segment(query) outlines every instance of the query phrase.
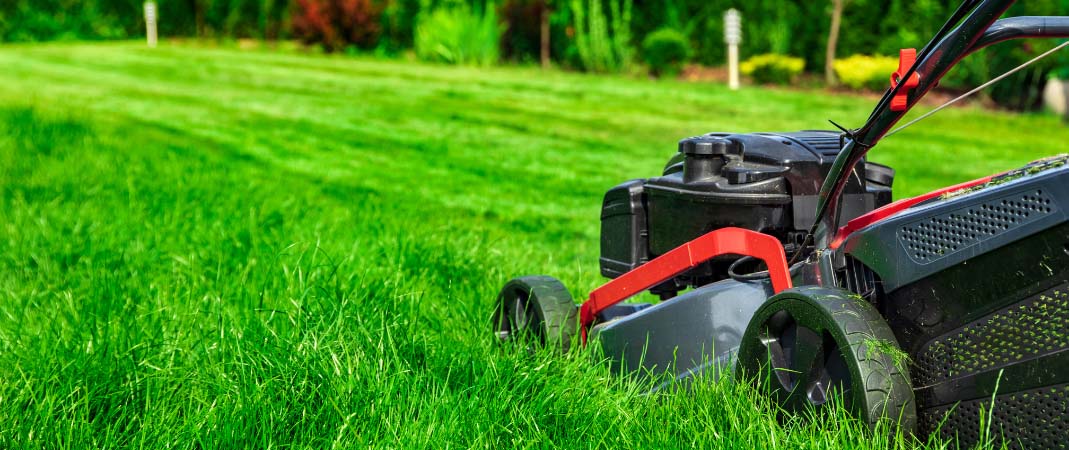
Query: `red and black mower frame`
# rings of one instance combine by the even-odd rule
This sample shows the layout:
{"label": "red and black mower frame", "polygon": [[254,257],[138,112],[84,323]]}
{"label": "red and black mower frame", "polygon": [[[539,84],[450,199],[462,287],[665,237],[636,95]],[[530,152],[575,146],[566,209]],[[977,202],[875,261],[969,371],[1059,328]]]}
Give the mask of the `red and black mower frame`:
{"label": "red and black mower frame", "polygon": [[[1011,39],[1069,37],[1069,17],[1002,17],[1013,0],[966,0],[922,50],[904,49],[890,86],[863,125],[854,129],[784,133],[710,133],[682,140],[661,177],[628,181],[607,192],[602,209],[601,272],[610,279],[577,307],[566,287],[548,276],[514,278],[501,290],[493,318],[496,336],[507,341],[523,334],[564,349],[597,341],[621,373],[662,373],[684,380],[699,372],[765,375],[773,396],[788,410],[822,407],[834,392],[865,422],[891,421],[909,432],[938,432],[965,445],[979,440],[980,410],[993,407],[995,425],[1010,446],[1039,447],[1064,446],[1069,440],[1069,172],[1065,155],[1034,162],[1022,168],[891,203],[892,169],[865,160],[865,156],[958,61],[982,48]],[[647,290],[662,297],[656,305],[623,302]]]}

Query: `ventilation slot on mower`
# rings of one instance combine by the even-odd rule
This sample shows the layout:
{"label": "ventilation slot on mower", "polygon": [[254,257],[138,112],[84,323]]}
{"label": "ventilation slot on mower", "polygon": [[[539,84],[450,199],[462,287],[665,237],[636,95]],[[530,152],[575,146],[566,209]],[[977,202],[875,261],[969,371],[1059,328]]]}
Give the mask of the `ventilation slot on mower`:
{"label": "ventilation slot on mower", "polygon": [[1064,284],[1001,311],[995,313],[982,320],[967,325],[928,344],[919,356],[914,374],[915,384],[921,386],[934,384],[955,378],[995,369],[1069,349],[1069,335],[1065,332],[1069,327],[1069,285]]}
{"label": "ventilation slot on mower", "polygon": [[1050,214],[1053,210],[1049,195],[1040,189],[961,209],[952,213],[934,216],[905,226],[899,231],[900,239],[910,258],[919,263],[928,263],[999,235],[1008,230],[1034,221]]}
{"label": "ventilation slot on mower", "polygon": [[[1063,413],[1069,400],[1069,385],[1060,385],[996,396],[992,410],[992,398],[982,398],[944,407],[927,410],[921,414],[921,430],[926,434],[938,431],[943,439],[950,440],[957,438],[960,448],[970,448],[981,441],[980,425],[986,421],[988,412],[993,414],[989,437],[1002,437],[1010,448],[1067,448],[1067,442],[1063,439],[1069,431],[1069,416]],[[946,421],[939,426],[945,417]]]}
{"label": "ventilation slot on mower", "polygon": [[829,133],[825,131],[801,131],[803,132],[783,133],[782,135],[807,145],[820,155],[834,158],[841,150],[842,143],[838,134]]}
{"label": "ventilation slot on mower", "polygon": [[878,281],[875,274],[862,263],[852,257],[847,256],[845,269],[838,272],[839,286],[857,294],[871,303],[875,303],[873,296],[876,291],[876,285]]}

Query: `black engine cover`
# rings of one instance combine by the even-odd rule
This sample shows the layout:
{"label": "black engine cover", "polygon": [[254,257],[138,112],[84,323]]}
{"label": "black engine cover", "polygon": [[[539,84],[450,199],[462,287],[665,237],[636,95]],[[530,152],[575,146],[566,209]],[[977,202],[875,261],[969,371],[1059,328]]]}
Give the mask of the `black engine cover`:
{"label": "black engine cover", "polygon": [[[761,133],[745,134],[711,133],[679,141],[679,152],[669,160],[662,176],[625,182],[607,192],[603,201],[600,268],[604,276],[614,278],[682,244],[711,231],[728,226],[745,228],[776,236],[790,252],[813,224],[818,191],[840,148],[840,134],[830,131],[805,131],[790,133]],[[894,171],[887,167],[863,161],[857,165],[844,193],[842,220],[847,220],[890,202]],[[674,281],[677,286],[702,285],[725,278],[727,266],[737,257],[718,257]]]}

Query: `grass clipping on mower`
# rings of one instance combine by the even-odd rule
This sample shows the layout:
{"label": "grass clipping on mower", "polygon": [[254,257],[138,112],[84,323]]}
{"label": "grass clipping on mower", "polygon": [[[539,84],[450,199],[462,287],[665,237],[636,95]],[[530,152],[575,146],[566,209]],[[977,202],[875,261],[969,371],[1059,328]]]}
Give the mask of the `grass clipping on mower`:
{"label": "grass clipping on mower", "polygon": [[1069,154],[1060,154],[1058,155],[1034,161],[1023,167],[994,177],[988,182],[979,185],[950,192],[944,194],[939,198],[944,199],[954,198],[991,187],[1007,183],[1028,176],[1035,175],[1048,170],[1064,166],[1069,160]]}

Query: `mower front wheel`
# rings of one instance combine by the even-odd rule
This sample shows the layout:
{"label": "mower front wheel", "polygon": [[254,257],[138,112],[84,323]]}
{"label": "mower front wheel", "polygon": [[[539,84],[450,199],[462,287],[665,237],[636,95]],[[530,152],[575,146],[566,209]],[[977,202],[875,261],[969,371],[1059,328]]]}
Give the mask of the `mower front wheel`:
{"label": "mower front wheel", "polygon": [[753,378],[760,385],[770,390],[774,400],[787,412],[796,413],[809,409],[820,410],[833,403],[831,398],[837,395],[845,408],[871,427],[886,419],[908,435],[916,425],[916,408],[914,394],[909,383],[906,354],[900,350],[894,335],[882,317],[870,303],[848,291],[816,287],[803,287],[785,291],[773,297],[757,310],[749,323],[739,348],[737,369],[741,376]]}
{"label": "mower front wheel", "polygon": [[510,341],[520,339],[530,339],[540,345],[545,345],[567,351],[578,331],[578,308],[569,292],[559,280],[548,276],[525,276],[510,280],[499,293],[493,317],[494,333],[502,341]]}

